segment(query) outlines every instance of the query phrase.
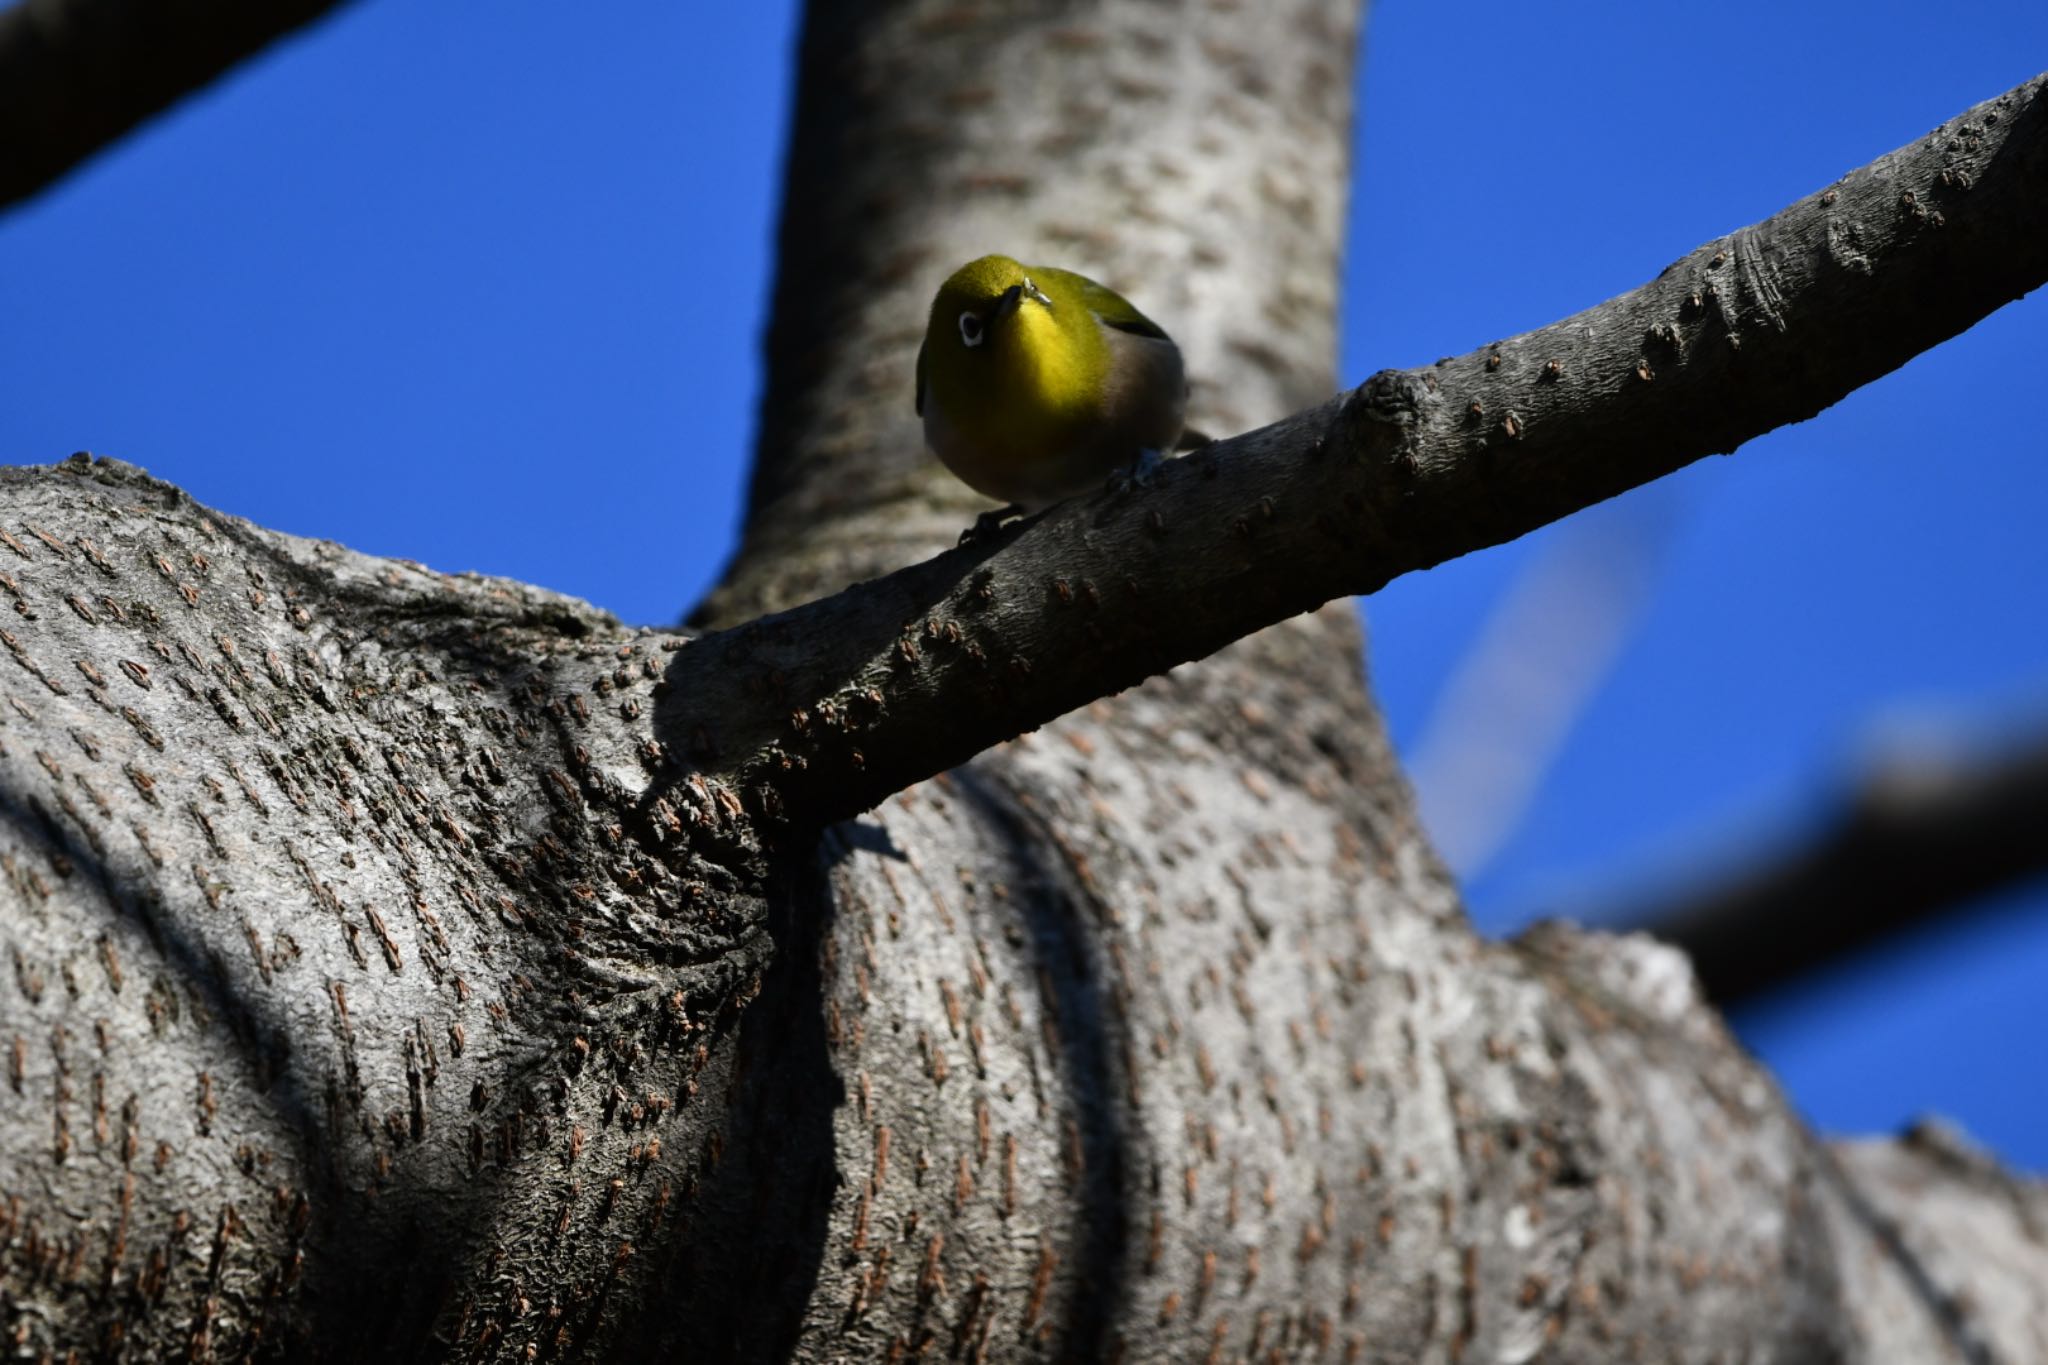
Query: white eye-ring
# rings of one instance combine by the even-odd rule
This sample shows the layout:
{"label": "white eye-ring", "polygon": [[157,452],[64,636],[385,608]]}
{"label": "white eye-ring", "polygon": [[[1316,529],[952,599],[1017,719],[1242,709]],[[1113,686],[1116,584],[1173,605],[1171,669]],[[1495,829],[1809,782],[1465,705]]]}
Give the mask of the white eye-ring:
{"label": "white eye-ring", "polygon": [[978,315],[970,310],[959,315],[958,324],[960,335],[964,344],[970,348],[979,346],[985,338],[982,321]]}

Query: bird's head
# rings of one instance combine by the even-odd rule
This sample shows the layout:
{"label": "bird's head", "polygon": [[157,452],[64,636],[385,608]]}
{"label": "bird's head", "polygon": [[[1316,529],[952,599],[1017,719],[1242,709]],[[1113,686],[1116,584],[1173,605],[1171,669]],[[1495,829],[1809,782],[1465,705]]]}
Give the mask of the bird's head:
{"label": "bird's head", "polygon": [[1053,298],[1029,276],[1024,266],[1008,256],[988,255],[966,264],[948,278],[935,296],[927,334],[927,346],[948,350],[971,352],[998,347],[1017,330],[1014,323],[1022,311],[1032,308],[1055,309]]}

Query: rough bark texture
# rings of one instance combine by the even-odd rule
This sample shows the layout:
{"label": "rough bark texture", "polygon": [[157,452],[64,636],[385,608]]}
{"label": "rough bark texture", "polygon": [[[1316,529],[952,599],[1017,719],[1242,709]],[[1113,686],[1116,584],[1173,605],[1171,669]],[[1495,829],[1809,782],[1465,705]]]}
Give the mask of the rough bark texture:
{"label": "rough bark texture", "polygon": [[[1341,605],[1292,619],[816,831],[815,769],[761,762],[760,724],[834,725],[768,656],[804,615],[693,644],[515,584],[439,575],[249,528],[119,464],[75,461],[0,484],[0,916],[10,957],[0,987],[0,1323],[19,1354],[330,1358],[1203,1360],[2023,1359],[2048,1312],[2039,1191],[1928,1143],[1829,1151],[1815,1143],[1697,995],[1682,957],[1648,941],[1545,928],[1510,946],[1475,939],[1420,833],[1361,678],[1354,617]],[[705,619],[740,621],[943,548],[973,509],[918,453],[906,381],[930,281],[959,259],[1011,245],[1128,285],[1187,344],[1205,426],[1268,422],[1328,392],[1354,12],[1338,0],[1185,8],[1136,0],[1011,7],[820,0],[807,23],[761,456],[746,544]],[[911,613],[897,626],[938,651],[972,642]],[[1103,612],[1105,631],[1144,625],[1129,602]]]}
{"label": "rough bark texture", "polygon": [[369,1358],[418,1350],[437,1321],[447,1340],[489,1344],[529,1297],[523,1339],[599,1333],[611,1286],[637,1269],[619,1248],[650,1239],[706,1142],[689,1091],[723,1076],[722,1035],[759,957],[757,914],[691,903],[731,889],[729,877],[649,854],[604,814],[579,732],[634,707],[658,682],[660,647],[579,604],[511,584],[456,579],[253,530],[122,466],[74,461],[60,470],[5,473],[6,634],[3,845],[8,973],[0,1014],[9,1102],[0,1121],[0,1267],[9,1321],[21,1349],[237,1357],[259,1350]]}
{"label": "rough bark texture", "polygon": [[35,194],[147,118],[198,89],[265,46],[333,8],[339,0],[22,0],[0,11],[0,209]]}
{"label": "rough bark texture", "polygon": [[[795,818],[842,818],[1013,735],[1338,596],[1373,591],[1398,575],[1495,543],[1815,412],[2048,279],[2048,239],[2036,222],[2048,190],[2048,81],[2037,78],[1761,222],[1701,247],[1645,285],[1559,323],[1417,371],[1382,371],[1355,391],[1169,464],[1139,493],[1074,500],[1014,530],[1004,544],[979,543],[723,634],[692,657],[707,675],[773,680],[741,694],[679,688],[672,709],[680,725],[715,711],[736,786],[770,791]],[[741,562],[734,582],[759,590],[774,583],[783,552]],[[845,474],[832,465],[781,496],[805,504],[810,484]],[[2018,792],[2012,824],[2024,826],[2035,804]],[[917,508],[905,507],[894,525],[916,525]],[[865,538],[844,557],[874,550]]]}

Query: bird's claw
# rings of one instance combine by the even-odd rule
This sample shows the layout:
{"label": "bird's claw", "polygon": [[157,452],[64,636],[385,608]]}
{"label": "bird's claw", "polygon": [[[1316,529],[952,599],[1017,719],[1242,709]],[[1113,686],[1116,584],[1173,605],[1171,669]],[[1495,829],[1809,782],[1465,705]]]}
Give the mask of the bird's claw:
{"label": "bird's claw", "polygon": [[1130,465],[1115,472],[1108,481],[1108,491],[1118,495],[1149,486],[1154,476],[1163,463],[1163,459],[1159,451],[1148,448],[1140,451]]}
{"label": "bird's claw", "polygon": [[972,525],[960,533],[958,544],[963,546],[992,539],[1008,519],[1021,513],[1023,509],[1019,504],[1011,504],[1004,507],[980,514]]}

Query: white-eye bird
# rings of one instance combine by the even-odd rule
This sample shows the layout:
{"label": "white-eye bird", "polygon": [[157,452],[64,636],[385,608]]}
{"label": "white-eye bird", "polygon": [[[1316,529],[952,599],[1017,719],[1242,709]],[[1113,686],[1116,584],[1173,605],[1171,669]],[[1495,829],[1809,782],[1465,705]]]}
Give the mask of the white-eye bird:
{"label": "white-eye bird", "polygon": [[1187,384],[1180,351],[1165,331],[1114,291],[1076,273],[989,254],[958,269],[941,285],[934,299],[916,367],[916,406],[928,445],[949,470],[969,486],[1010,506],[977,522],[977,531],[1011,512],[1028,512],[1097,488],[1118,471],[1131,471],[1139,480],[1165,452],[1206,439],[1183,431]]}

